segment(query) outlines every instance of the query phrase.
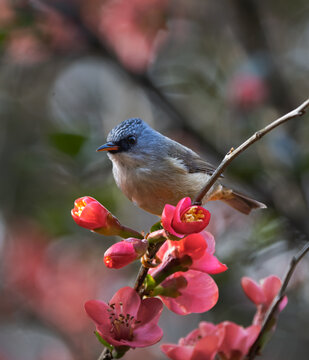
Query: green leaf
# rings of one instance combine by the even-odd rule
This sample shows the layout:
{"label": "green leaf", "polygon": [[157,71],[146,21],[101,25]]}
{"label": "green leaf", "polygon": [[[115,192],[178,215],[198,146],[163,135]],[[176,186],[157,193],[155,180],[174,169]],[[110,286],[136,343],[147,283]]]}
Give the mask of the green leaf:
{"label": "green leaf", "polygon": [[74,157],[78,154],[85,142],[87,138],[85,136],[77,134],[59,132],[57,133],[50,134],[49,139],[51,145],[59,151],[66,154],[71,156]]}
{"label": "green leaf", "polygon": [[159,221],[153,225],[150,230],[150,232],[152,232],[163,229],[163,227],[161,223],[161,221]]}
{"label": "green leaf", "polygon": [[102,338],[100,334],[96,331],[94,332],[98,340],[106,347],[111,351],[113,351],[114,347],[107,342],[107,341]]}

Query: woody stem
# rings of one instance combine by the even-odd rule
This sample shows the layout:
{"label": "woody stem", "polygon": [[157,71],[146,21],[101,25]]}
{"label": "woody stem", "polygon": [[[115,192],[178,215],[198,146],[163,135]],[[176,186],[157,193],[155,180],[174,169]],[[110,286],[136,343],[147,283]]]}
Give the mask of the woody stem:
{"label": "woody stem", "polygon": [[215,183],[220,176],[230,163],[239,155],[249,147],[260,139],[269,132],[278,126],[291,119],[297,117],[302,116],[309,105],[309,98],[299,106],[299,107],[281,117],[255,133],[238,147],[236,149],[232,149],[227,153],[222,161],[208,180],[205,185],[198,194],[192,203],[196,205],[200,205],[204,197]]}

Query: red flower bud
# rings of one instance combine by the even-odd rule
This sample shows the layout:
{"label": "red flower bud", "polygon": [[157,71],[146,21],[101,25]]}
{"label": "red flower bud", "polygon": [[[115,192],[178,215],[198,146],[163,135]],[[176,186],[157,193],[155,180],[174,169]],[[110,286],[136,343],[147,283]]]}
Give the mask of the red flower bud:
{"label": "red flower bud", "polygon": [[84,196],[74,201],[74,208],[71,210],[71,214],[75,222],[80,226],[86,228],[90,230],[94,230],[105,235],[117,235],[122,228],[122,227],[117,218],[116,218],[101,204],[97,200],[93,198],[88,196]]}
{"label": "red flower bud", "polygon": [[143,240],[132,238],[128,238],[111,246],[104,254],[104,262],[107,267],[117,269],[121,268],[127,265],[141,257],[146,252],[148,245],[147,240],[143,239]]}
{"label": "red flower bud", "polygon": [[166,230],[171,234],[177,237],[183,237],[184,234],[198,233],[202,231],[209,223],[210,219],[210,214],[207,210],[200,206],[192,205],[189,196],[179,201],[176,207],[168,204],[164,207],[161,220],[164,228]]}

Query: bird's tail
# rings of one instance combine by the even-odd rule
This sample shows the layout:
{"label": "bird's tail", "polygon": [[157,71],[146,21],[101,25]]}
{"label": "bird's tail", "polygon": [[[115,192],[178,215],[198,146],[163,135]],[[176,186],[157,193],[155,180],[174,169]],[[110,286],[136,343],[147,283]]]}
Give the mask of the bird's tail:
{"label": "bird's tail", "polygon": [[266,205],[247,196],[243,194],[227,188],[219,184],[215,189],[208,199],[208,201],[220,200],[242,213],[248,214],[254,209],[260,209],[267,208]]}

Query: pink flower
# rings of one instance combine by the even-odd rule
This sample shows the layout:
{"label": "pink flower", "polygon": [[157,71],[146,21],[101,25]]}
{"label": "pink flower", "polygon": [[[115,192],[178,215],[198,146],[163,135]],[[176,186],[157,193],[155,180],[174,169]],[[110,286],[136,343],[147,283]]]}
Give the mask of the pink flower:
{"label": "pink flower", "polygon": [[[218,298],[218,288],[214,280],[207,274],[216,274],[227,270],[226,265],[222,264],[213,254],[215,250],[215,241],[212,235],[205,231],[198,234],[191,234],[178,241],[166,241],[158,251],[157,256],[162,262],[158,267],[149,271],[156,281],[159,277],[165,279],[161,284],[163,291],[161,295],[162,300],[169,309],[179,314],[184,315],[194,312],[199,313],[207,311],[213,307],[217,302]],[[171,275],[164,277],[164,273],[170,274],[170,264],[172,264],[174,259],[179,259],[179,264],[184,259],[186,267],[191,270],[184,272],[178,271]],[[176,286],[181,286],[175,289],[175,279],[183,278],[182,282],[177,282]],[[169,296],[169,288],[174,290],[173,297]],[[191,263],[187,265],[187,257],[191,258]],[[179,296],[175,297],[178,292]]]}
{"label": "pink flower", "polygon": [[157,48],[165,40],[165,33],[161,30],[165,29],[166,17],[167,0],[133,0],[129,1],[123,0],[108,0],[102,6],[99,31],[113,49],[123,64],[134,72],[143,72],[154,58]]}
{"label": "pink flower", "polygon": [[144,239],[142,240],[133,238],[129,238],[114,244],[105,252],[104,257],[104,262],[107,267],[117,269],[121,268],[129,264],[143,256],[147,249],[148,245],[148,241]]}
{"label": "pink flower", "polygon": [[199,324],[199,328],[194,330],[185,337],[180,339],[177,345],[173,344],[162,344],[161,349],[170,359],[177,360],[214,360],[215,358],[227,360],[240,360],[244,358],[257,336],[260,330],[260,326],[251,326],[247,328],[244,328],[234,323],[226,321],[217,325],[206,322],[202,322]]}
{"label": "pink flower", "polygon": [[179,201],[176,207],[168,204],[164,207],[161,220],[162,221],[162,225],[166,231],[175,236],[181,238],[185,234],[199,233],[209,224],[210,218],[210,214],[207,210],[200,206],[191,205],[191,200],[188,196]]}
{"label": "pink flower", "polygon": [[218,302],[218,288],[214,280],[207,274],[198,271],[190,270],[186,272],[177,272],[171,275],[165,280],[161,284],[162,287],[168,289],[172,280],[183,278],[184,280],[178,288],[180,295],[176,297],[172,297],[161,295],[160,297],[166,306],[172,311],[180,315],[187,315],[193,313],[202,313],[211,309]]}
{"label": "pink flower", "polygon": [[107,305],[104,301],[92,300],[86,302],[85,307],[86,312],[95,323],[97,331],[103,339],[113,346],[127,346],[132,348],[139,347],[144,347],[152,345],[160,341],[163,335],[162,329],[157,325],[163,306],[161,301],[156,298],[148,298],[141,300],[136,291],[129,287],[124,287],[117,291],[117,292]]}
{"label": "pink flower", "polygon": [[85,196],[75,200],[74,204],[74,208],[71,210],[71,214],[75,222],[80,226],[86,228],[90,230],[99,230],[99,232],[108,235],[117,235],[121,229],[121,225],[117,219],[101,204],[95,199],[89,196]]}
{"label": "pink flower", "polygon": [[[277,295],[281,287],[281,279],[273,275],[261,280],[259,285],[252,279],[248,277],[242,277],[241,283],[243,290],[247,296],[257,307],[257,311],[253,320],[253,324],[262,324],[265,315],[272,303],[274,299]],[[283,310],[287,304],[288,300],[286,295],[282,300],[279,306],[279,311]]]}
{"label": "pink flower", "polygon": [[218,325],[218,327],[224,329],[224,338],[219,348],[218,354],[223,353],[225,357],[224,359],[231,360],[239,360],[243,359],[256,339],[260,331],[260,325],[252,325],[246,328],[244,328],[232,322],[226,321]]}
{"label": "pink flower", "polygon": [[152,273],[156,273],[162,269],[170,258],[181,258],[187,254],[192,260],[192,264],[190,265],[190,269],[212,274],[217,274],[227,270],[227,266],[223,264],[213,255],[215,251],[215,240],[212,234],[206,231],[202,231],[202,232],[189,235],[178,241],[167,240],[160,249],[157,254],[157,256],[162,262],[156,269],[152,270]]}

